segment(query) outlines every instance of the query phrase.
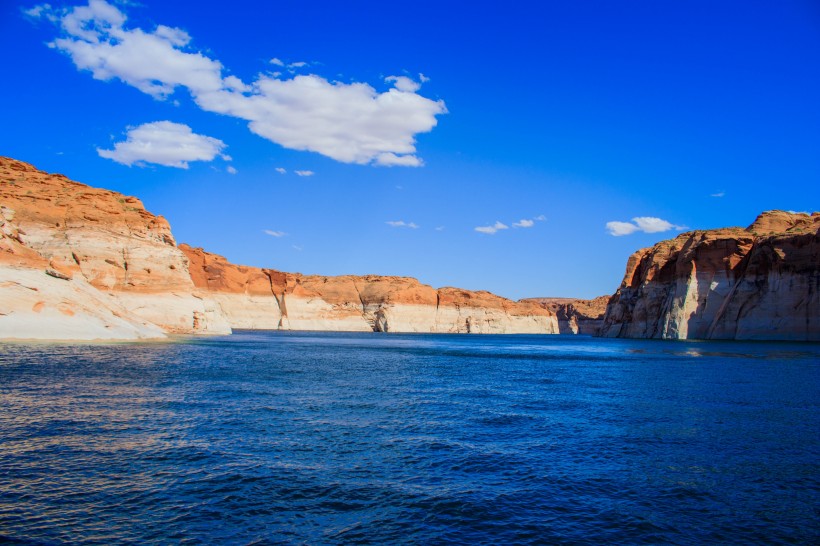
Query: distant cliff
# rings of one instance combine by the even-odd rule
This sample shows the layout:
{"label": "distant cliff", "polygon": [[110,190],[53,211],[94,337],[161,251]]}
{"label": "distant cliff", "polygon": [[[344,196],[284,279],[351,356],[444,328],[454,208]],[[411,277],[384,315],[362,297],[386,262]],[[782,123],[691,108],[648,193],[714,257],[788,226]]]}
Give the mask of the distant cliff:
{"label": "distant cliff", "polygon": [[233,328],[405,332],[480,333],[558,333],[557,319],[552,311],[533,303],[511,301],[484,291],[475,292],[453,288],[435,289],[413,278],[370,275],[330,277],[290,273],[231,264],[224,257],[206,252],[202,249],[181,245],[181,249],[189,258],[191,276],[201,295],[218,301]]}
{"label": "distant cliff", "polygon": [[713,339],[820,340],[820,213],[809,214],[770,211],[762,214],[747,228],[731,228],[689,232],[634,253],[629,259],[623,282],[609,304],[600,335],[611,337],[678,339]]}
{"label": "distant cliff", "polygon": [[528,298],[520,301],[537,304],[555,313],[558,321],[559,333],[568,334],[597,335],[602,325],[608,302],[611,296],[605,295],[590,300],[567,298]]}
{"label": "distant cliff", "polygon": [[373,276],[309,276],[229,264],[224,258],[185,246],[177,247],[166,219],[146,211],[139,199],[72,181],[62,175],[45,173],[24,162],[0,156],[0,339],[141,339],[165,337],[166,333],[199,334],[229,333],[232,328],[258,328],[357,331],[487,333],[558,333],[556,315],[547,309],[531,303],[517,303],[482,291],[474,292],[453,288],[434,289],[412,278]]}

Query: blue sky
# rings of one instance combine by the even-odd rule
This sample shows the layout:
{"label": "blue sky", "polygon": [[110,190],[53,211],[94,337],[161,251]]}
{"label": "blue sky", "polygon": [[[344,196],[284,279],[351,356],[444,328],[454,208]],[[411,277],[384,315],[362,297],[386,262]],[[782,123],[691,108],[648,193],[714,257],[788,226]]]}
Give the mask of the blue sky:
{"label": "blue sky", "polygon": [[763,209],[818,210],[820,197],[820,7],[813,0],[770,2],[452,2],[229,2],[109,2],[4,2],[0,10],[0,53],[3,63],[1,153],[95,186],[139,196],[150,211],[167,217],[178,240],[222,254],[233,262],[307,273],[408,275],[430,284],[489,290],[510,298],[545,296],[593,297],[616,290],[631,252],[677,234],[680,229],[748,225]]}

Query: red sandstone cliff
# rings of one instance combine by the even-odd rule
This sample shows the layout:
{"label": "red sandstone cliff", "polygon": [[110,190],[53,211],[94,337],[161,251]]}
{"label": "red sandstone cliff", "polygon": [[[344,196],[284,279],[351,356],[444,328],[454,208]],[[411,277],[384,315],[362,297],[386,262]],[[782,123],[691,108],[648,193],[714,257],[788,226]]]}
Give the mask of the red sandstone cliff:
{"label": "red sandstone cliff", "polygon": [[0,338],[77,339],[136,339],[161,337],[166,333],[229,333],[231,327],[244,328],[415,332],[511,333],[558,333],[555,315],[547,309],[531,303],[517,303],[486,292],[474,292],[453,288],[434,289],[412,278],[377,276],[310,276],[229,264],[225,258],[183,245],[178,248],[165,219],[147,212],[139,199],[72,181],[62,175],[45,173],[22,161],[0,157]]}
{"label": "red sandstone cliff", "polygon": [[528,298],[520,301],[534,303],[555,313],[558,321],[559,333],[564,334],[598,335],[611,296],[605,295],[590,300],[567,298]]}
{"label": "red sandstone cliff", "polygon": [[820,213],[809,214],[770,211],[761,214],[749,228],[732,228],[688,232],[635,253],[629,258],[623,282],[609,304],[601,331],[602,336],[674,339],[731,339],[820,340]]}
{"label": "red sandstone cliff", "polygon": [[[194,286],[187,269],[187,259],[177,248],[167,221],[146,211],[138,199],[72,181],[62,175],[43,172],[24,162],[0,156],[0,202],[4,232],[0,256],[0,297],[0,329],[12,333],[1,337],[88,338],[83,329],[94,332],[92,338],[160,337],[163,331],[185,333],[228,333],[230,329],[215,304],[193,294]],[[27,321],[50,326],[25,333]],[[126,323],[140,325],[137,332],[125,332],[130,327]],[[54,309],[59,310],[50,322],[46,321]]]}
{"label": "red sandstone cliff", "polygon": [[327,330],[480,333],[557,333],[558,329],[554,313],[542,306],[526,302],[514,302],[484,291],[470,291],[449,287],[436,290],[414,278],[370,275],[333,277],[297,274],[231,264],[224,257],[206,252],[202,249],[180,245],[190,262],[191,278],[203,294],[218,301],[234,328],[285,328],[309,330]]}

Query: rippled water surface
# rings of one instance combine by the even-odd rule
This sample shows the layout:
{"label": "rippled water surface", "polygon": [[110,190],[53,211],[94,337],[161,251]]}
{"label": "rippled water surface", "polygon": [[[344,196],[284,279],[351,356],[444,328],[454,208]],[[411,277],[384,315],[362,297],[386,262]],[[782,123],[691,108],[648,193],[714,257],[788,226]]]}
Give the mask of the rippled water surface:
{"label": "rippled water surface", "polygon": [[820,535],[820,345],[629,341],[557,336],[470,336],[241,332],[231,337],[186,339],[171,343],[90,345],[0,344],[0,539],[38,543],[347,544],[352,543],[467,544],[541,543],[590,544],[819,543]]}

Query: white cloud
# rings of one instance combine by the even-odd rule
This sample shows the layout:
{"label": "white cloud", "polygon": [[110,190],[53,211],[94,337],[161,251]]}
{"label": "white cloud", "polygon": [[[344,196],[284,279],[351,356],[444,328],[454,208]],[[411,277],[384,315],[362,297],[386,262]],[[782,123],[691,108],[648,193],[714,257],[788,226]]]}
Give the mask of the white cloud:
{"label": "white cloud", "polygon": [[[34,13],[60,23],[60,35],[49,45],[69,56],[79,70],[88,70],[96,80],[118,79],[158,99],[164,99],[180,88],[186,89],[200,109],[245,120],[253,133],[290,149],[316,152],[344,163],[413,166],[422,165],[416,154],[416,135],[430,131],[438,124],[437,116],[447,112],[444,102],[432,100],[417,94],[420,84],[405,76],[392,77],[392,89],[379,93],[370,84],[333,82],[317,75],[309,74],[284,79],[268,74],[260,74],[254,82],[246,83],[234,76],[223,77],[223,64],[190,47],[191,38],[185,31],[161,25],[153,29],[127,28],[125,13],[103,0],[89,0],[89,5],[59,10],[46,7]],[[276,66],[284,64],[280,59],[271,59],[270,63]]]}
{"label": "white cloud", "polygon": [[639,230],[638,226],[634,224],[627,222],[615,221],[611,221],[606,223],[606,228],[612,236],[620,236],[627,235]]}
{"label": "white cloud", "polygon": [[716,193],[710,194],[711,198],[712,197],[718,198],[726,196],[724,191],[721,191]]}
{"label": "white cloud", "polygon": [[269,235],[273,237],[280,238],[288,234],[286,232],[280,231],[269,230],[265,229],[267,230],[263,230],[265,234]]}
{"label": "white cloud", "polygon": [[685,229],[680,226],[676,226],[665,220],[654,217],[636,217],[631,220],[639,227],[637,228],[646,233],[655,233],[668,231],[674,228],[677,229]]}
{"label": "white cloud", "polygon": [[284,62],[277,58],[274,58],[270,59],[269,63],[274,65],[277,66],[284,66]]}
{"label": "white cloud", "polygon": [[303,247],[299,245],[294,245],[296,244],[292,245],[292,248],[298,251],[302,251],[303,249]]}
{"label": "white cloud", "polygon": [[46,3],[47,4],[38,5],[28,9],[22,9],[22,13],[29,18],[38,19],[42,17],[45,17],[52,22],[56,22],[57,19],[53,12],[51,5]]}
{"label": "white cloud", "polygon": [[515,227],[524,228],[528,228],[533,227],[535,222],[533,220],[527,219],[522,219],[518,222],[513,223],[514,228]]}
{"label": "white cloud", "polygon": [[398,221],[390,221],[384,222],[388,225],[392,227],[405,227],[413,229],[419,228],[419,226],[413,222],[406,223],[406,222],[400,220]]}
{"label": "white cloud", "polygon": [[475,231],[482,233],[489,234],[491,235],[496,233],[497,231],[502,230],[509,229],[509,226],[506,225],[499,221],[496,221],[494,225],[488,226],[484,226],[474,227]]}
{"label": "white cloud", "polygon": [[619,236],[628,235],[640,231],[647,233],[656,233],[665,232],[674,229],[680,231],[688,228],[684,226],[675,225],[665,220],[655,217],[634,217],[631,222],[612,221],[606,223],[606,228],[612,236]]}
{"label": "white cloud", "polygon": [[546,221],[546,216],[542,214],[535,217],[534,219],[538,221]]}
{"label": "white cloud", "polygon": [[307,170],[296,170],[295,173],[296,174],[301,177],[309,177],[314,175],[315,174],[313,171]]}
{"label": "white cloud", "polygon": [[437,226],[435,229],[435,231],[443,231],[445,230],[445,226]]}
{"label": "white cloud", "polygon": [[280,173],[281,174],[286,174],[286,169],[280,167],[276,167],[278,168],[275,168],[276,172]]}
{"label": "white cloud", "polygon": [[384,152],[377,156],[374,162],[376,165],[385,166],[403,166],[416,167],[423,166],[423,161],[419,158],[411,154],[407,155],[399,156],[391,152]]}
{"label": "white cloud", "polygon": [[291,63],[287,66],[290,68],[301,68],[305,66],[307,66],[307,62],[300,61],[298,62]]}
{"label": "white cloud", "polygon": [[196,134],[186,125],[163,120],[129,128],[126,134],[126,140],[115,143],[113,150],[96,149],[101,157],[111,159],[119,163],[130,166],[135,164],[150,163],[186,169],[189,161],[212,161],[226,146],[222,141],[212,137]]}
{"label": "white cloud", "polygon": [[385,81],[394,83],[394,87],[400,91],[404,92],[413,93],[421,88],[421,83],[416,82],[410,78],[405,76],[390,76],[385,78]]}
{"label": "white cloud", "polygon": [[226,171],[230,174],[234,175],[238,173],[237,169],[230,165],[226,168]]}

